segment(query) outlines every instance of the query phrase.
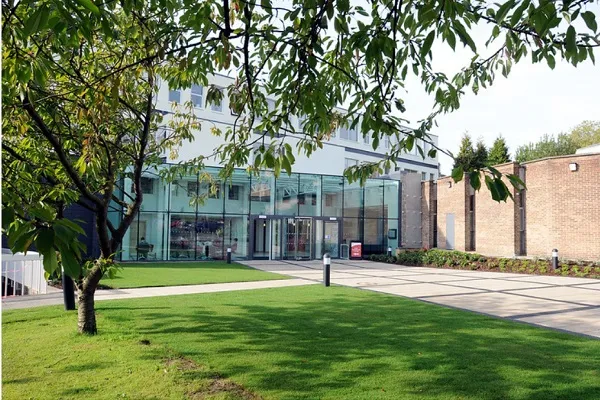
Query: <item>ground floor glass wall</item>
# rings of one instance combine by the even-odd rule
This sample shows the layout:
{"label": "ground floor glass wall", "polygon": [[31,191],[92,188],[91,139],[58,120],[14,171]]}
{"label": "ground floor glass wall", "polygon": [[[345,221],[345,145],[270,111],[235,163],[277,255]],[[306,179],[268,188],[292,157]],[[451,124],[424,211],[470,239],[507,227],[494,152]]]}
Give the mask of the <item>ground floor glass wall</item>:
{"label": "ground floor glass wall", "polygon": [[291,259],[298,260],[319,258],[326,252],[335,258],[343,255],[341,249],[352,241],[363,242],[363,254],[382,253],[389,247],[396,248],[400,242],[399,215],[400,181],[385,179],[370,179],[362,186],[356,183],[347,184],[342,177],[307,174],[283,175],[278,179],[270,172],[263,172],[258,176],[252,176],[243,171],[236,171],[230,179],[220,180],[217,168],[210,168],[200,175],[183,177],[172,183],[161,180],[158,174],[145,173],[143,188],[145,192],[141,211],[124,238],[120,256],[123,261],[162,261],[217,260],[224,259],[230,247],[233,259]]}

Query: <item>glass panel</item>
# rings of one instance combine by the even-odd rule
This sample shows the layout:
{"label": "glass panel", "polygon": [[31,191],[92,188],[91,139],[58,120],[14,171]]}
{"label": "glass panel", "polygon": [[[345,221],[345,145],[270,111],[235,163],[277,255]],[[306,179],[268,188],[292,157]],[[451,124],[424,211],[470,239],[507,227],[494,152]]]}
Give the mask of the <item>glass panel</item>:
{"label": "glass panel", "polygon": [[259,177],[253,176],[251,177],[250,200],[251,198],[250,210],[251,214],[274,214],[274,197],[272,194],[274,190],[274,186],[275,180],[272,172],[261,172]]}
{"label": "glass panel", "polygon": [[325,224],[323,246],[323,253],[328,252],[332,258],[339,258],[339,222],[327,222],[326,220]]}
{"label": "glass panel", "polygon": [[253,233],[254,239],[253,258],[268,258],[269,256],[270,237],[269,233],[270,225],[271,220],[263,219],[253,219]]}
{"label": "glass panel", "polygon": [[400,181],[390,180],[384,180],[384,217],[391,218],[398,218],[399,198],[399,193]]}
{"label": "glass panel", "polygon": [[379,179],[368,179],[365,184],[364,191],[365,191],[364,200],[365,204],[364,209],[364,218],[382,218],[383,205],[384,181]]}
{"label": "glass panel", "polygon": [[171,198],[170,199],[170,211],[178,213],[195,213],[196,209],[195,200],[199,194],[198,190],[198,180],[197,176],[185,176],[171,182],[170,189]]}
{"label": "glass panel", "polygon": [[224,224],[223,217],[212,215],[198,215],[198,218],[196,226],[197,237],[196,238],[196,259],[201,260],[211,260],[215,259],[220,260],[224,259]]}
{"label": "glass panel", "polygon": [[298,196],[299,216],[321,216],[321,175],[306,175],[302,174],[300,177],[300,190]]}
{"label": "glass panel", "polygon": [[203,108],[203,86],[199,85],[193,84],[191,90],[191,100],[194,105],[194,107],[199,108]]}
{"label": "glass panel", "polygon": [[361,210],[363,203],[363,189],[358,182],[356,182],[349,184],[346,182],[344,186],[344,217],[359,217],[361,214]]}
{"label": "glass panel", "polygon": [[139,214],[132,223],[123,238],[121,249],[121,259],[124,261],[137,261],[138,257],[136,249],[139,238],[138,226]]}
{"label": "glass panel", "polygon": [[[394,254],[394,250],[399,247],[399,243],[400,237],[399,238],[400,231],[398,225],[398,219],[390,219],[385,221],[386,223],[385,229],[387,240],[387,246],[391,247]],[[387,247],[386,250],[387,252]]]}
{"label": "glass panel", "polygon": [[229,247],[232,249],[232,259],[246,259],[248,255],[249,238],[248,233],[248,216],[225,216],[224,231],[225,250]]}
{"label": "glass panel", "polygon": [[343,232],[342,243],[349,245],[351,241],[362,241],[360,225],[360,220],[356,218],[343,218]]}
{"label": "glass panel", "polygon": [[218,168],[212,168],[210,167],[205,169],[205,171],[201,173],[199,178],[200,182],[198,192],[202,203],[198,205],[198,212],[205,213],[211,213],[222,214],[224,205],[223,198],[223,185],[218,176],[220,169]]}
{"label": "glass panel", "polygon": [[322,211],[321,215],[326,216],[342,216],[343,181],[343,177],[327,176],[322,176]]}
{"label": "glass panel", "polygon": [[170,216],[169,255],[168,260],[179,260],[183,259],[188,260],[193,260],[195,256],[196,230],[196,216],[193,214],[174,214]]}
{"label": "glass panel", "polygon": [[236,171],[232,175],[231,179],[226,181],[224,186],[225,204],[225,213],[246,214],[250,213],[249,212],[250,177],[246,171]]}
{"label": "glass panel", "polygon": [[363,254],[381,254],[385,252],[384,219],[364,219],[364,231]]}
{"label": "glass panel", "polygon": [[[143,197],[143,201],[141,207],[141,211],[166,211],[168,208],[168,183],[160,179],[157,173],[145,172],[141,179],[141,186]],[[123,188],[124,192],[123,199],[127,202],[131,202],[133,197],[135,197],[135,193],[132,180],[126,177],[123,181]]]}
{"label": "glass panel", "polygon": [[271,222],[271,259],[276,260],[280,260],[282,256],[282,249],[281,247],[283,231],[283,219],[272,219]]}
{"label": "glass panel", "polygon": [[179,90],[169,90],[169,101],[172,102],[180,103],[181,101],[181,91]]}
{"label": "glass panel", "polygon": [[312,219],[308,218],[302,218],[300,219],[296,219],[297,229],[297,240],[296,255],[296,259],[311,259],[312,239]]}
{"label": "glass panel", "polygon": [[139,217],[138,231],[139,237],[135,250],[137,253],[138,259],[151,261],[160,260],[165,260],[166,254],[165,244],[166,242],[166,222],[167,214],[163,213],[141,213]]}
{"label": "glass panel", "polygon": [[276,182],[276,215],[298,215],[298,203],[301,201],[305,201],[304,196],[301,196],[298,192],[298,187],[299,177],[296,173],[290,176],[284,175],[280,175]]}
{"label": "glass panel", "polygon": [[327,252],[324,250],[325,246],[324,239],[324,220],[314,220],[315,228],[315,257],[322,260],[323,254]]}

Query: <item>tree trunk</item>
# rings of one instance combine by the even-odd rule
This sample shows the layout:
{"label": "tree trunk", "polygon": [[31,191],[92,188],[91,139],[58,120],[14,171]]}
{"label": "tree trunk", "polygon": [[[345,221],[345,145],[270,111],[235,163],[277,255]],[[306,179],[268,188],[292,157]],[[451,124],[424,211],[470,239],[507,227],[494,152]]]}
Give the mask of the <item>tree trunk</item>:
{"label": "tree trunk", "polygon": [[95,310],[94,299],[95,292],[102,275],[102,269],[97,265],[92,268],[89,274],[78,287],[78,329],[79,333],[93,335],[97,334],[97,330]]}
{"label": "tree trunk", "polygon": [[79,333],[94,335],[97,334],[96,318],[94,304],[94,297],[95,287],[94,290],[83,290],[79,292],[78,301],[78,329]]}

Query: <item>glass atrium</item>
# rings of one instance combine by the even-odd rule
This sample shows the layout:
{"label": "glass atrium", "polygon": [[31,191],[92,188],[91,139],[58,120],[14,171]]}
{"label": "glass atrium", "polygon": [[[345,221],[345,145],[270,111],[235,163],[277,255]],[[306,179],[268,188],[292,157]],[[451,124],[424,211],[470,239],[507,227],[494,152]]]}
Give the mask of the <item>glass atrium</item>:
{"label": "glass atrium", "polygon": [[[320,258],[328,251],[333,258],[346,257],[351,240],[363,242],[363,254],[384,253],[388,247],[397,248],[400,239],[399,218],[400,181],[386,179],[369,179],[362,188],[358,183],[349,184],[340,176],[283,173],[277,178],[270,172],[262,172],[259,177],[237,169],[230,180],[219,181],[219,168],[207,168],[199,175],[186,177],[170,183],[162,180],[155,174],[146,173],[142,179],[143,202],[141,210],[125,237],[120,255],[122,261],[153,261],[206,260],[225,259],[227,248],[232,248],[232,259],[306,260]],[[131,180],[126,178],[123,187],[131,191]],[[119,218],[115,210],[111,218]]]}

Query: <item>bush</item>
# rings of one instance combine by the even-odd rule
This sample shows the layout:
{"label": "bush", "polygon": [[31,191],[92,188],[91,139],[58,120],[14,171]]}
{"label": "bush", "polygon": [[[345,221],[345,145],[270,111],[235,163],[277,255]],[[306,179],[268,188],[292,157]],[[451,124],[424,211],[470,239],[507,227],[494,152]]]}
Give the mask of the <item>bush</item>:
{"label": "bush", "polygon": [[514,272],[534,274],[552,274],[566,276],[573,276],[593,278],[600,278],[600,263],[561,262],[560,267],[555,271],[550,268],[550,261],[542,259],[518,259],[485,257],[479,254],[437,249],[417,249],[413,250],[399,250],[396,257],[383,254],[370,255],[369,260],[378,262],[395,263],[403,265],[414,266],[440,267],[476,270],[498,270],[504,272]]}

